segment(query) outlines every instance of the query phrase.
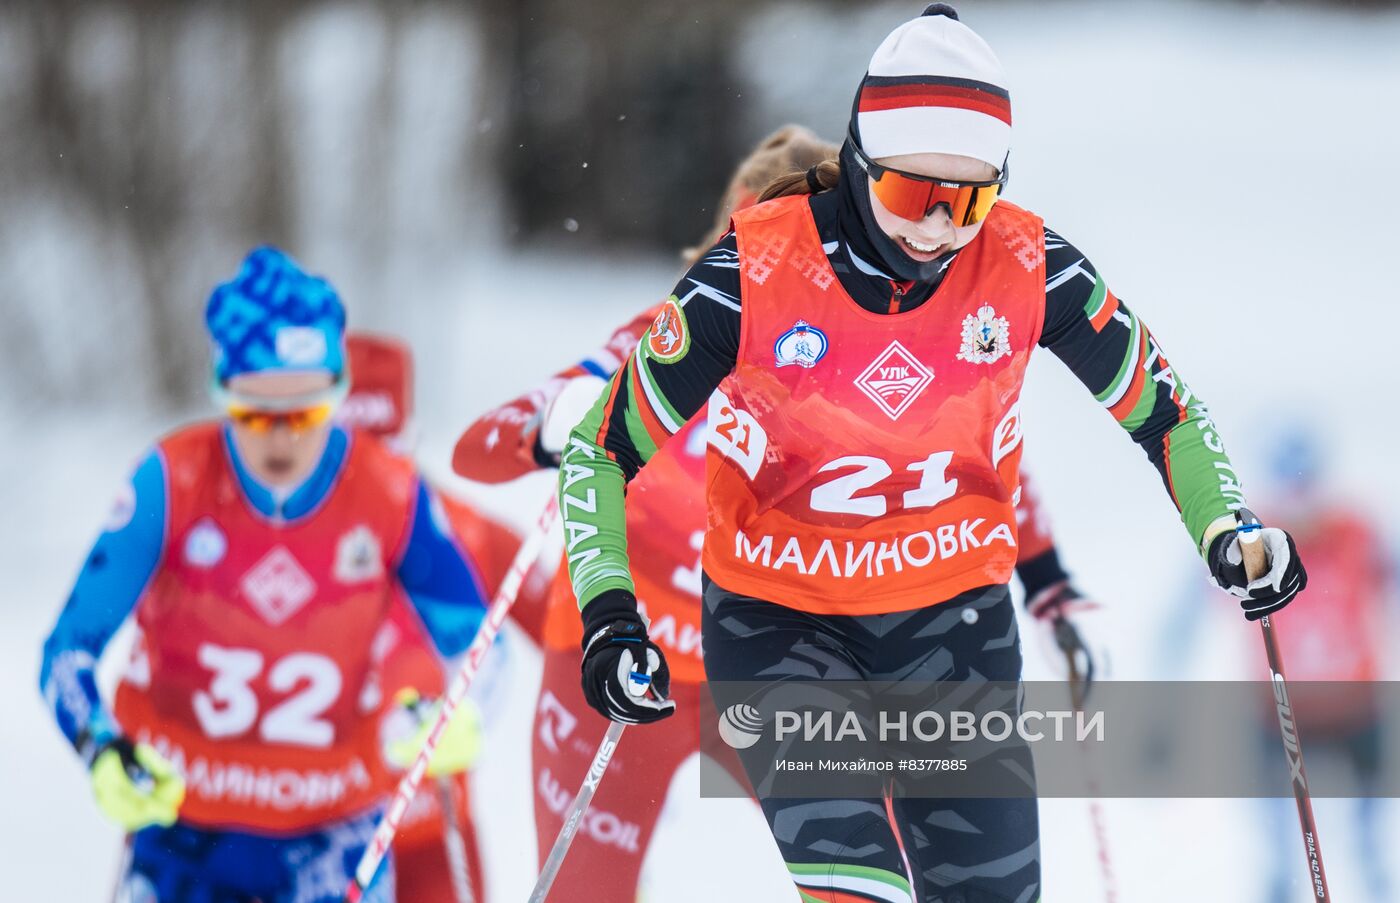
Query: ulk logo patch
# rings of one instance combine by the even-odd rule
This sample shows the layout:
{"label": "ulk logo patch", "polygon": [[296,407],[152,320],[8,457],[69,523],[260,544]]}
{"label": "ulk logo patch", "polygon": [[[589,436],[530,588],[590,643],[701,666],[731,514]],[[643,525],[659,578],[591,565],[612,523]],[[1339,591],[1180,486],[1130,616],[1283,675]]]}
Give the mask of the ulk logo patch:
{"label": "ulk logo patch", "polygon": [[897,420],[914,402],[933,380],[935,374],[897,341],[893,341],[853,383],[893,420]]}
{"label": "ulk logo patch", "polygon": [[678,304],[677,297],[673,296],[665,301],[643,340],[646,354],[653,359],[664,364],[672,363],[683,358],[689,349],[690,338],[683,308]]}
{"label": "ulk logo patch", "polygon": [[317,588],[315,583],[297,561],[294,555],[283,546],[276,546],[245,574],[240,583],[240,589],[255,611],[270,625],[279,626],[290,618],[313,598]]}

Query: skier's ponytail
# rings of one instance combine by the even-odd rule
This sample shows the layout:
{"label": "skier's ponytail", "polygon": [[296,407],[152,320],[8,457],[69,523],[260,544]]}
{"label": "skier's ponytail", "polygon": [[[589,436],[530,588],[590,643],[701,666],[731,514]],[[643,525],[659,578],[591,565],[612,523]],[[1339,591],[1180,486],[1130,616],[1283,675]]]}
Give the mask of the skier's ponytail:
{"label": "skier's ponytail", "polygon": [[833,146],[831,156],[813,165],[807,169],[785,174],[771,181],[759,195],[759,202],[796,194],[815,194],[835,188],[839,181],[841,169]]}
{"label": "skier's ponytail", "polygon": [[772,193],[773,187],[795,177],[799,184],[806,185],[805,172],[814,165],[824,173],[830,168],[830,174],[819,176],[825,189],[834,186],[839,172],[835,159],[840,150],[837,146],[823,140],[807,128],[791,124],[782,127],[762,140],[735,171],[717,209],[715,223],[698,246],[684,250],[682,256],[688,267],[729,229],[730,218],[736,210],[781,195]]}

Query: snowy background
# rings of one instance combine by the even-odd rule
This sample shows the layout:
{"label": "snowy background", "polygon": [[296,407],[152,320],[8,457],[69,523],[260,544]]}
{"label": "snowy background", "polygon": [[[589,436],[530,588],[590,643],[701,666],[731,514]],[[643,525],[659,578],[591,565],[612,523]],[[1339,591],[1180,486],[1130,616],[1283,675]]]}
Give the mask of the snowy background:
{"label": "snowy background", "polygon": [[[121,4],[85,6],[58,62],[71,104],[44,135],[22,130],[54,75],[23,4],[0,11],[0,465],[9,478],[0,483],[0,875],[6,901],[102,901],[116,869],[119,834],[98,816],[81,769],[47,716],[36,689],[39,648],[117,486],[154,436],[208,410],[199,400],[199,320],[208,286],[231,273],[247,245],[272,237],[340,287],[355,326],[400,334],[416,351],[422,464],[456,489],[526,519],[546,480],[490,492],[451,481],[445,462],[458,431],[475,415],[586,352],[631,314],[667,292],[678,269],[673,251],[601,235],[598,211],[580,208],[550,227],[520,216],[493,165],[503,150],[479,141],[493,130],[482,23],[462,5],[426,4],[391,22],[379,4],[318,3],[285,13],[270,51],[211,3],[163,20],[172,72],[150,72],[149,30]],[[1296,5],[1124,1],[962,4],[964,18],[995,46],[1011,74],[1017,121],[1012,199],[1033,209],[1092,258],[1117,292],[1145,317],[1197,394],[1207,399],[1253,496],[1267,497],[1267,453],[1284,425],[1305,424],[1325,440],[1335,491],[1383,521],[1400,505],[1390,404],[1400,384],[1384,342],[1400,328],[1394,273],[1400,242],[1400,129],[1392,114],[1400,89],[1400,12]],[[1223,598],[1192,649],[1160,648],[1169,609],[1206,578],[1152,469],[1078,384],[1048,355],[1034,364],[1026,397],[1028,458],[1077,581],[1111,607],[1114,677],[1245,677],[1250,632]],[[725,66],[739,94],[730,143],[736,148],[790,119],[839,136],[853,89],[876,42],[919,4],[791,4],[758,6],[732,33]],[[1272,837],[1253,802],[1105,802],[1121,900],[1253,900],[1260,892],[1269,843],[1299,844],[1293,834]],[[787,899],[792,894],[760,820],[746,801],[694,799],[694,763],[681,772],[648,864],[648,901]],[[533,879],[534,849],[527,748],[538,656],[512,636],[476,797],[493,901],[523,900]],[[1101,899],[1085,803],[1059,800],[1042,806],[1047,901]],[[108,134],[116,141],[169,141],[183,164],[177,181],[118,153],[100,166],[57,163],[68,138]],[[1349,803],[1324,801],[1317,809],[1334,894],[1341,900],[1366,900],[1351,850]],[[270,90],[282,98],[278,157],[259,163],[260,121],[240,115]],[[275,83],[212,77],[205,60],[231,53],[251,70],[273,58]],[[121,113],[142,78],[175,87],[159,116]],[[689,210],[655,209],[651,217],[705,225],[708,195]],[[1393,805],[1386,848],[1400,844]]]}

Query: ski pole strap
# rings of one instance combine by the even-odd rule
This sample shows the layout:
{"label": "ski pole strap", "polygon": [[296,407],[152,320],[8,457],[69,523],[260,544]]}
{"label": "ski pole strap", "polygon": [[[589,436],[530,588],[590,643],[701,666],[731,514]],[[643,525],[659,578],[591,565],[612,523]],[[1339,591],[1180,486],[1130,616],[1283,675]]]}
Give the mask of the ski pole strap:
{"label": "ski pole strap", "polygon": [[436,720],[411,767],[402,777],[390,802],[360,860],[345,894],[345,903],[358,903],[374,878],[421,783],[437,746],[456,708],[466,694],[518,594],[526,574],[538,558],[557,517],[557,498],[552,496],[532,530],[523,541],[488,610],[484,621],[475,636],[441,702]]}

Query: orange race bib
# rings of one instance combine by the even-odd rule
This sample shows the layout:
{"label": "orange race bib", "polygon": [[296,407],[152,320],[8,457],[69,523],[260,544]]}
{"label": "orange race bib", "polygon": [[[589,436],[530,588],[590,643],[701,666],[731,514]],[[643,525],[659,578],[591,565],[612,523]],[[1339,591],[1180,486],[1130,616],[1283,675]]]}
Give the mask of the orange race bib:
{"label": "orange race bib", "polygon": [[829,264],[805,197],[791,197],[753,207],[734,216],[741,265],[743,320],[737,367],[709,401],[708,521],[702,564],[711,578],[726,589],[816,613],[864,615],[933,605],[972,587],[1009,581],[1017,556],[1016,503],[1021,446],[1019,397],[1027,363],[1042,328],[1045,296],[1043,225],[1037,217],[1003,201],[994,208],[979,236],[958,254],[932,300],[909,312],[882,316],[862,309],[847,295]]}
{"label": "orange race bib", "polygon": [[235,826],[278,832],[302,830],[368,808],[385,793],[378,772],[378,714],[382,700],[373,643],[399,591],[393,569],[411,521],[416,483],[412,464],[392,456],[369,436],[355,435],[338,482],[316,512],[291,524],[267,522],[246,504],[231,468],[220,427],[212,423],[183,431],[161,443],[168,479],[167,551],[135,616],[141,640],[116,695],[116,716],[125,731],[173,758],[189,785],[180,818],[205,827]]}

